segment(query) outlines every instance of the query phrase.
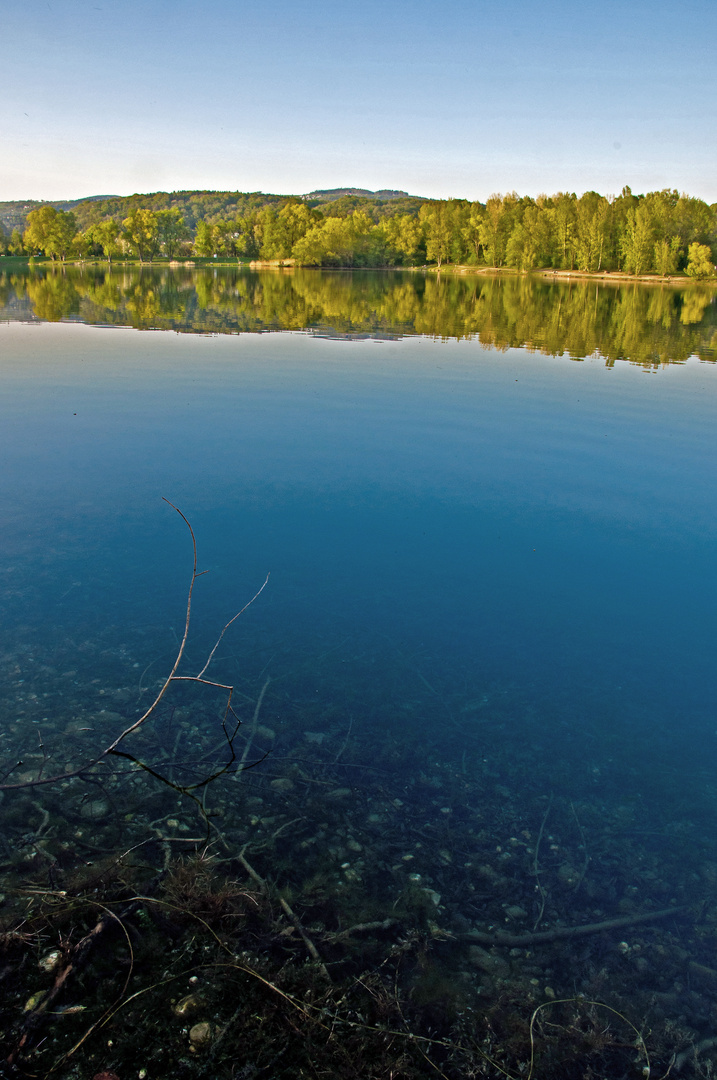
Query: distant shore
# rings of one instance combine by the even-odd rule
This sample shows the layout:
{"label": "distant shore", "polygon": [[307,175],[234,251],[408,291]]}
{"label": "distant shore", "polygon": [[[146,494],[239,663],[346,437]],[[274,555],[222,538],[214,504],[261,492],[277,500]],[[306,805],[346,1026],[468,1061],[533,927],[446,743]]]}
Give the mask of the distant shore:
{"label": "distant shore", "polygon": [[501,276],[540,277],[544,280],[566,282],[584,280],[613,284],[629,284],[636,283],[665,285],[679,287],[695,285],[717,288],[717,276],[705,279],[695,279],[681,273],[664,276],[653,274],[632,275],[621,271],[586,271],[540,268],[523,271],[508,267],[493,267],[464,264],[444,264],[440,267],[434,264],[416,266],[348,267],[316,267],[298,264],[293,259],[277,260],[252,260],[232,258],[205,258],[194,256],[183,259],[160,258],[143,262],[136,258],[114,259],[109,265],[105,259],[95,258],[60,261],[44,256],[16,256],[0,255],[0,270],[14,270],[32,266],[63,267],[118,267],[135,266],[143,268],[200,269],[210,267],[292,271],[298,269],[340,271],[395,271],[416,273],[490,277]]}
{"label": "distant shore", "polygon": [[439,268],[434,265],[417,268],[424,272],[437,273],[446,273],[469,276],[538,276],[546,280],[562,281],[585,280],[618,284],[642,283],[678,286],[697,285],[717,287],[717,275],[706,279],[696,279],[683,274],[664,276],[653,274],[632,275],[621,271],[596,271],[558,270],[550,268],[538,268],[522,271],[507,267],[492,267],[454,264],[445,264]]}

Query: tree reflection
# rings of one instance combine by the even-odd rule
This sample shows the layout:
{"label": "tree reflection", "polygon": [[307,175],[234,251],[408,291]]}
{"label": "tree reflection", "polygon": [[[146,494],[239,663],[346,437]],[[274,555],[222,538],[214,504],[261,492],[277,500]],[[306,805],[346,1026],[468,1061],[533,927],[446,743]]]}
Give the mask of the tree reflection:
{"label": "tree reflection", "polygon": [[621,359],[651,367],[684,360],[693,354],[714,362],[717,322],[713,292],[699,287],[678,288],[634,283],[558,282],[535,276],[464,276],[389,272],[253,271],[242,268],[126,267],[115,269],[71,268],[28,270],[26,274],[0,275],[0,310],[4,318],[34,317],[48,322],[77,317],[88,323],[167,329],[191,333],[234,333],[276,330],[309,330],[326,335],[384,337],[424,335],[440,339],[477,338],[484,344],[500,350],[521,346],[550,355],[567,354],[576,360],[596,356],[610,365]]}

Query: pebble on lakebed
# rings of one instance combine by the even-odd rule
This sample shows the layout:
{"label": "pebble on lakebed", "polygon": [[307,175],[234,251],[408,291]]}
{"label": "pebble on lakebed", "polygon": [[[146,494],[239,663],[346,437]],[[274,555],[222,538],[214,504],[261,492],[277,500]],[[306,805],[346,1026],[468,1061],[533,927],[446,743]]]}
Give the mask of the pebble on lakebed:
{"label": "pebble on lakebed", "polygon": [[189,1039],[193,1048],[197,1049],[206,1047],[211,1043],[217,1030],[207,1020],[193,1025],[189,1032]]}

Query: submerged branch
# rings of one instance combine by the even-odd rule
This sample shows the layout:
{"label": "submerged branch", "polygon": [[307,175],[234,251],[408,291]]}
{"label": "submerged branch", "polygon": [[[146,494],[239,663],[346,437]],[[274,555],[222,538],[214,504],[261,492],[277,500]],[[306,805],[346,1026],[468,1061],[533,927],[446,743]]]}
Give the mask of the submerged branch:
{"label": "submerged branch", "polygon": [[[49,776],[42,776],[48,756],[40,737],[43,760],[36,778],[12,783],[5,782],[15,769],[22,765],[21,760],[10,768],[0,782],[0,791],[32,788],[62,782],[81,776],[111,756],[123,756],[157,779],[183,794],[190,795],[192,791],[206,786],[231,768],[236,759],[234,742],[241,723],[232,705],[233,687],[204,677],[227,630],[254,602],[263,591],[269,580],[269,574],[252,598],[226,623],[198,675],[177,675],[178,670],[183,659],[189,635],[194,587],[197,579],[208,572],[198,570],[197,544],[192,525],[182,511],[167,499],[162,499],[183,519],[191,537],[193,560],[186,605],[184,631],[170,672],[150,705],[143,714],[126,727],[113,741],[92,759],[73,770]],[[184,787],[168,779],[133,754],[119,748],[127,737],[141,728],[152,716],[172,684],[178,682],[192,682],[224,691],[226,696],[222,727],[230,754],[229,761],[220,769],[192,785]],[[251,726],[256,729],[258,716],[268,685],[267,679],[257,701]],[[226,725],[230,715],[235,722],[231,733]],[[247,747],[240,762],[241,768],[246,767]]]}
{"label": "submerged branch", "polygon": [[675,915],[683,914],[690,909],[688,905],[684,905],[593,923],[570,927],[557,927],[551,930],[516,935],[499,931],[492,933],[471,930],[461,935],[464,940],[472,941],[491,946],[523,947],[609,931],[646,922],[659,920]]}

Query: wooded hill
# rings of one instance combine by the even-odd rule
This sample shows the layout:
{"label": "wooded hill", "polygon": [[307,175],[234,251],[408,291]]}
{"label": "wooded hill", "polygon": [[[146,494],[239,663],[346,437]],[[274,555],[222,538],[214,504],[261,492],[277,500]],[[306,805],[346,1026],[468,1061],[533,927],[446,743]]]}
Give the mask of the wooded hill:
{"label": "wooded hill", "polygon": [[158,192],[153,194],[127,196],[99,195],[76,200],[54,201],[38,201],[28,200],[0,202],[0,225],[8,236],[16,228],[21,232],[25,230],[27,215],[30,211],[46,205],[75,214],[77,226],[80,230],[109,216],[126,217],[137,205],[154,210],[179,209],[189,228],[195,228],[198,220],[206,220],[210,223],[269,206],[279,207],[299,199],[311,206],[325,205],[343,199],[357,200],[380,211],[384,204],[400,202],[402,209],[413,208],[417,210],[427,199],[409,196],[406,192],[386,189],[374,192],[358,188],[338,188],[314,191],[301,197],[260,193],[201,191]]}
{"label": "wooded hill", "polygon": [[191,257],[283,261],[309,266],[368,267],[456,263],[521,270],[549,268],[594,272],[620,270],[637,275],[652,273],[664,276],[683,271],[695,278],[712,278],[717,250],[717,205],[668,189],[637,196],[626,186],[618,197],[607,197],[590,190],[581,196],[563,192],[550,196],[492,195],[485,203],[460,199],[428,200],[389,190],[374,192],[346,188],[312,192],[310,196],[287,196],[259,193],[192,191],[86,199],[73,204],[24,204],[26,224],[0,239],[8,254],[45,254],[54,258],[136,256],[142,261]]}

